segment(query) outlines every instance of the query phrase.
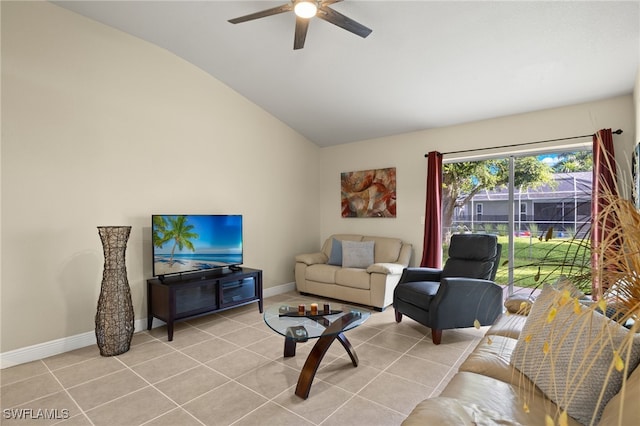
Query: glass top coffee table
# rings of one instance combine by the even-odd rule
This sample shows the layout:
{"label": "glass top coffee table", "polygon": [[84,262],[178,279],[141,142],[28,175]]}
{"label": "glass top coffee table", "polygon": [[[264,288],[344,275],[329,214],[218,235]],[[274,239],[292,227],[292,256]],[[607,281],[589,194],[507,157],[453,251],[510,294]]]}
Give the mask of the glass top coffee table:
{"label": "glass top coffee table", "polygon": [[319,306],[318,310],[311,310],[309,304],[303,307],[299,304],[282,304],[269,307],[264,312],[264,321],[272,330],[285,337],[284,348],[284,357],[290,357],[295,356],[296,342],[305,342],[311,339],[318,339],[306,360],[299,377],[295,393],[295,395],[307,400],[311,386],[319,365],[333,341],[337,339],[342,345],[350,357],[354,367],[358,367],[358,358],[355,350],[344,334],[344,332],[359,326],[369,318],[370,312],[364,309],[347,305],[332,304]]}

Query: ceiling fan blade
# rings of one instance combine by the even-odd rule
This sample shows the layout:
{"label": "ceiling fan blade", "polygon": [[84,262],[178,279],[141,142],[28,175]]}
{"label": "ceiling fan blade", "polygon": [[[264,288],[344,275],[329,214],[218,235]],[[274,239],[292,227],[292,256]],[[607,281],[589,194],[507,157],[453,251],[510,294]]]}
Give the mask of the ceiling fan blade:
{"label": "ceiling fan blade", "polygon": [[325,1],[321,1],[321,5],[319,6],[326,6],[340,2],[344,1],[342,0],[323,0]]}
{"label": "ceiling fan blade", "polygon": [[247,15],[232,19],[228,20],[229,23],[235,24],[257,19],[278,14],[291,11],[294,9],[291,3],[284,5],[265,10]]}
{"label": "ceiling fan blade", "polygon": [[365,38],[373,31],[365,26],[328,7],[323,4],[318,10],[317,17],[333,24],[359,36]]}
{"label": "ceiling fan blade", "polygon": [[309,24],[309,19],[301,18],[296,16],[295,36],[294,41],[294,50],[303,49]]}

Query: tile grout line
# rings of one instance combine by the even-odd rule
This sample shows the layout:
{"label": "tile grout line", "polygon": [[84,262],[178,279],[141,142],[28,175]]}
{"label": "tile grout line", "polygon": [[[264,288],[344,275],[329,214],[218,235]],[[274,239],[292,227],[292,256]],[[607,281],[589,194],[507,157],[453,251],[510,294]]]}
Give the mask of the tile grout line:
{"label": "tile grout line", "polygon": [[[364,333],[358,344],[354,348],[360,347],[365,343],[374,348],[389,351],[391,362],[381,364],[384,368],[370,366],[374,375],[355,391],[351,391],[338,384],[333,384],[317,377],[313,379],[347,393],[348,397],[343,401],[338,401],[339,405],[333,404],[329,407],[331,411],[314,421],[277,402],[278,398],[295,388],[295,385],[290,386],[271,397],[262,394],[260,390],[255,390],[246,385],[240,383],[239,379],[255,372],[266,365],[273,363],[287,369],[282,371],[294,370],[299,375],[300,369],[283,362],[280,357],[274,358],[256,351],[255,344],[269,339],[273,340],[271,336],[267,336],[254,341],[240,345],[204,329],[213,325],[217,320],[232,321],[230,328],[236,327],[243,330],[248,328],[260,331],[264,331],[260,325],[265,325],[257,320],[252,322],[251,309],[230,316],[215,314],[216,318],[211,320],[194,324],[187,320],[182,331],[195,330],[211,337],[210,339],[202,335],[203,341],[180,347],[176,347],[165,341],[156,333],[152,334],[149,330],[144,330],[145,335],[144,339],[149,338],[149,340],[137,343],[136,347],[142,346],[156,342],[171,349],[171,352],[165,353],[155,356],[153,347],[148,353],[154,357],[137,362],[137,358],[131,358],[137,363],[129,365],[119,357],[115,357],[124,368],[68,387],[64,387],[54,372],[67,368],[81,365],[97,358],[94,357],[69,364],[52,370],[44,360],[38,360],[44,365],[46,372],[41,375],[51,374],[54,379],[78,408],[80,412],[73,418],[78,418],[82,415],[93,425],[94,423],[87,413],[105,405],[121,399],[146,388],[152,389],[175,405],[164,412],[137,425],[138,426],[147,425],[170,413],[182,411],[202,425],[206,424],[184,407],[194,401],[206,396],[225,385],[233,383],[265,400],[259,405],[227,424],[236,425],[268,405],[272,404],[297,418],[315,425],[327,424],[336,414],[357,397],[362,400],[387,410],[394,415],[406,416],[406,414],[384,404],[368,398],[362,394],[374,381],[378,380],[385,374],[425,386],[421,383],[394,374],[388,371],[405,356],[444,365],[434,361],[409,354],[417,345],[427,340],[427,335],[418,338],[407,329],[396,330],[393,325],[387,324],[387,318],[380,316],[380,322],[365,327],[375,332],[367,337],[368,332]],[[119,395],[86,411],[81,408],[77,400],[68,391],[78,386],[124,371],[128,371],[138,377],[146,384],[131,392]],[[156,386],[180,375],[198,368],[201,366],[225,379],[223,383],[181,404],[162,391]],[[133,369],[150,361],[157,361],[174,354],[178,354],[194,361],[195,365],[151,383],[154,375],[149,375],[149,380],[142,376],[145,370],[140,373]],[[259,356],[255,360],[263,359],[266,364],[258,361],[260,365],[242,373],[236,379],[215,369],[210,363],[232,353],[244,350],[252,355]],[[226,352],[211,359],[207,359],[206,363],[195,358],[183,351],[202,343],[213,341],[215,338],[230,345],[234,348],[231,352]],[[407,339],[418,339],[402,352],[375,344],[372,340],[384,333],[392,333]],[[451,366],[447,365],[448,371],[434,388],[433,392],[438,391],[444,382],[450,380],[450,374],[460,365],[460,360],[467,356],[469,348],[473,345],[478,343],[479,339],[473,338],[464,349],[458,352],[458,356],[455,363]],[[341,355],[331,354],[333,359],[317,371],[319,371],[341,360],[348,360],[343,352]],[[300,296],[291,296],[284,299],[277,299],[273,303],[290,303],[300,299]],[[21,405],[52,395],[48,394],[20,404]],[[39,373],[34,375],[11,383],[19,383],[32,377],[38,377]],[[272,342],[268,342],[269,352],[273,356]],[[231,335],[237,331],[227,331],[224,335]]]}
{"label": "tile grout line", "polygon": [[[81,415],[88,420],[91,425],[94,425],[93,421],[89,417],[86,413],[84,409],[80,406],[76,399],[72,396],[68,390],[61,382],[51,369],[47,366],[45,362],[41,360],[47,369],[49,373],[54,379],[61,387],[65,393],[73,402],[80,411],[81,414],[78,417]],[[57,424],[62,422],[56,422],[53,424]]]}
{"label": "tile grout line", "polygon": [[[323,423],[355,397],[359,393],[361,389],[356,392],[352,392],[337,385],[332,384],[323,380],[319,378],[314,377],[314,381],[316,380],[321,382],[326,383],[330,386],[335,387],[344,391],[351,394],[349,398],[341,404],[333,411],[327,416],[319,423],[316,423],[282,405],[274,400],[281,395],[286,392],[291,392],[289,391],[295,387],[293,386],[289,387],[273,397],[267,402],[272,402],[278,406],[295,415],[311,423],[319,425]],[[366,343],[367,341],[383,332],[383,330],[377,329],[378,333],[375,334],[362,342],[362,343]],[[338,357],[327,364],[329,365],[343,358],[342,357]],[[261,407],[257,407],[257,408],[243,416],[244,418]],[[242,419],[238,419],[235,423],[236,423]]]}
{"label": "tile grout line", "polygon": [[[405,354],[419,343],[423,339],[419,339],[418,341],[403,353],[398,352],[399,354],[397,358],[386,367],[379,372],[375,377],[370,380],[356,392],[347,400],[342,404],[335,409],[332,413],[323,420],[320,424],[321,425],[325,422],[332,416],[335,414],[343,407],[357,396],[370,402],[405,416],[405,414],[386,406],[364,397],[360,395],[360,392],[373,382],[377,378],[384,373],[387,369],[393,365]],[[362,343],[367,343],[372,339],[386,331],[381,329],[380,331]],[[370,344],[376,347],[381,347],[370,343]],[[346,391],[346,389],[344,389],[339,386],[337,387]]]}
{"label": "tile grout line", "polygon": [[[198,343],[184,347],[186,348],[173,348],[179,352],[183,355],[193,360],[199,364],[192,368],[197,368],[198,366],[202,366],[212,371],[225,377],[228,381],[198,396],[191,399],[183,404],[178,404],[178,407],[190,415],[195,418],[196,417],[187,410],[183,408],[183,406],[202,397],[226,384],[232,382],[252,392],[261,397],[266,399],[265,402],[233,422],[232,424],[237,422],[264,406],[273,400],[273,398],[268,398],[234,379],[235,378],[230,377],[223,373],[218,371],[186,353],[182,352],[183,349],[197,345]],[[213,337],[232,344],[238,348],[231,352],[231,353],[245,349],[260,356],[270,363],[276,361],[268,358],[245,347],[240,346],[235,343],[222,338],[222,336],[217,336],[192,324],[189,324],[188,321],[186,323],[191,327],[207,334],[211,335]],[[253,326],[242,322],[234,320],[228,317],[222,317],[225,319],[233,321],[244,328],[251,327]],[[241,377],[252,372],[256,370],[261,367],[257,367],[246,372],[238,377]],[[208,361],[207,363],[224,356],[230,354],[228,353]],[[261,341],[270,337],[268,336],[260,340]],[[291,412],[299,417],[302,417],[295,413]],[[169,398],[172,402],[177,403],[170,398]],[[233,332],[229,332],[224,335],[230,334]],[[284,367],[291,368],[285,365],[284,365]],[[154,385],[154,389],[158,390]],[[196,418],[201,424],[202,422]],[[182,372],[177,374],[182,374]],[[163,393],[163,395],[168,396]],[[164,412],[161,416],[165,414]],[[150,421],[154,419],[148,420]]]}
{"label": "tile grout line", "polygon": [[[263,403],[240,418],[234,421],[232,424],[236,422],[269,403],[272,400],[232,378],[197,359],[188,354],[184,353],[181,349],[175,348],[174,349],[183,355],[195,361],[198,365],[192,368],[193,369],[202,366],[228,379],[228,381],[202,394],[187,401],[182,404],[178,404],[178,408],[179,408],[186,412],[197,420],[202,424],[202,422],[193,415],[190,411],[186,410],[183,406],[190,403],[227,384],[232,382],[267,400]],[[255,352],[238,345],[234,343],[221,338],[221,337],[213,335],[216,338],[232,344],[238,347],[233,351],[225,354],[208,361],[207,363],[226,355],[243,349],[255,353]],[[256,353],[268,362],[277,362],[257,353]],[[256,370],[261,367],[257,367],[242,374],[241,377]],[[174,401],[151,384],[149,384],[176,404],[178,403]],[[246,326],[246,324],[236,321],[237,324]],[[185,347],[186,348],[194,346],[196,344]],[[199,330],[209,334],[211,334],[203,330]],[[185,371],[175,374],[177,375],[181,374]],[[144,423],[149,423],[152,419]],[[286,364],[285,367],[290,368]],[[163,413],[160,417],[167,413]],[[169,379],[167,378],[162,381]]]}
{"label": "tile grout line", "polygon": [[[181,409],[186,412],[197,421],[204,426],[204,423],[203,423],[189,412],[183,409],[181,405],[179,404],[166,394],[159,389],[153,384],[148,380],[123,362],[122,360],[118,359],[122,364],[134,374],[147,383],[148,386],[158,392],[170,401],[175,404],[175,407],[162,413],[154,418],[148,420],[142,423],[141,425],[149,422],[163,416],[169,412],[173,411],[176,409]],[[100,406],[105,405],[114,401],[116,401],[141,390],[145,388],[143,387],[136,390],[128,393],[105,403]],[[92,408],[95,409],[99,407],[99,406]]]}

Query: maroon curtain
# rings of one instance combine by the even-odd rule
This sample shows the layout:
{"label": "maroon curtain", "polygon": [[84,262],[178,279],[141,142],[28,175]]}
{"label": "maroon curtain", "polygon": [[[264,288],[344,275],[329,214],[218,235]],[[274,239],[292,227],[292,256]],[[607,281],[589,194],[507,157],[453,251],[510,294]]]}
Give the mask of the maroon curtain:
{"label": "maroon curtain", "polygon": [[424,234],[423,251],[423,255],[420,266],[425,267],[440,268],[442,261],[442,252],[441,229],[442,219],[441,215],[442,185],[442,154],[436,151],[428,152],[427,169],[427,179]]}
{"label": "maroon curtain", "polygon": [[595,133],[593,137],[593,172],[591,213],[592,217],[591,237],[592,251],[592,269],[594,272],[592,275],[592,298],[597,299],[605,289],[606,284],[601,283],[596,272],[600,269],[598,254],[603,235],[606,234],[608,229],[612,229],[613,225],[607,221],[603,221],[599,216],[601,211],[606,207],[608,201],[604,195],[607,193],[611,195],[617,195],[616,168],[612,133],[611,129],[602,129]]}

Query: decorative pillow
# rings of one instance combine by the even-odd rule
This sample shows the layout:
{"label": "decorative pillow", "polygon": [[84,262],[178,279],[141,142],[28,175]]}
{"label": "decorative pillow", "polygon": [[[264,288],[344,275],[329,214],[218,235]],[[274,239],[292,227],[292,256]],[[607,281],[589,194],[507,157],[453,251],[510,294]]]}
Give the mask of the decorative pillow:
{"label": "decorative pillow", "polygon": [[[511,358],[512,364],[538,386],[546,396],[566,411],[568,415],[584,424],[597,424],[605,405],[621,388],[624,369],[620,372],[615,367],[627,367],[629,373],[635,369],[640,359],[640,334],[633,334],[618,324],[595,311],[595,306],[588,308],[578,303],[576,298],[571,298],[568,291],[559,292],[547,284],[532,306]],[[628,359],[626,353],[631,345]],[[601,394],[603,398],[598,405]]]}
{"label": "decorative pillow", "polygon": [[342,241],[342,266],[346,268],[366,268],[374,263],[374,241],[359,242],[347,241]]}
{"label": "decorative pillow", "polygon": [[530,311],[531,306],[534,300],[531,296],[513,295],[505,300],[504,305],[508,312],[510,313],[522,315],[528,315]]}
{"label": "decorative pillow", "polygon": [[332,246],[329,259],[327,264],[338,266],[342,266],[342,241],[338,240],[334,238],[332,241]]}
{"label": "decorative pillow", "polygon": [[570,292],[571,297],[574,297],[580,299],[584,299],[585,295],[582,291],[575,287],[574,283],[567,277],[561,274],[557,279],[551,286],[558,291],[562,291],[566,290]]}

